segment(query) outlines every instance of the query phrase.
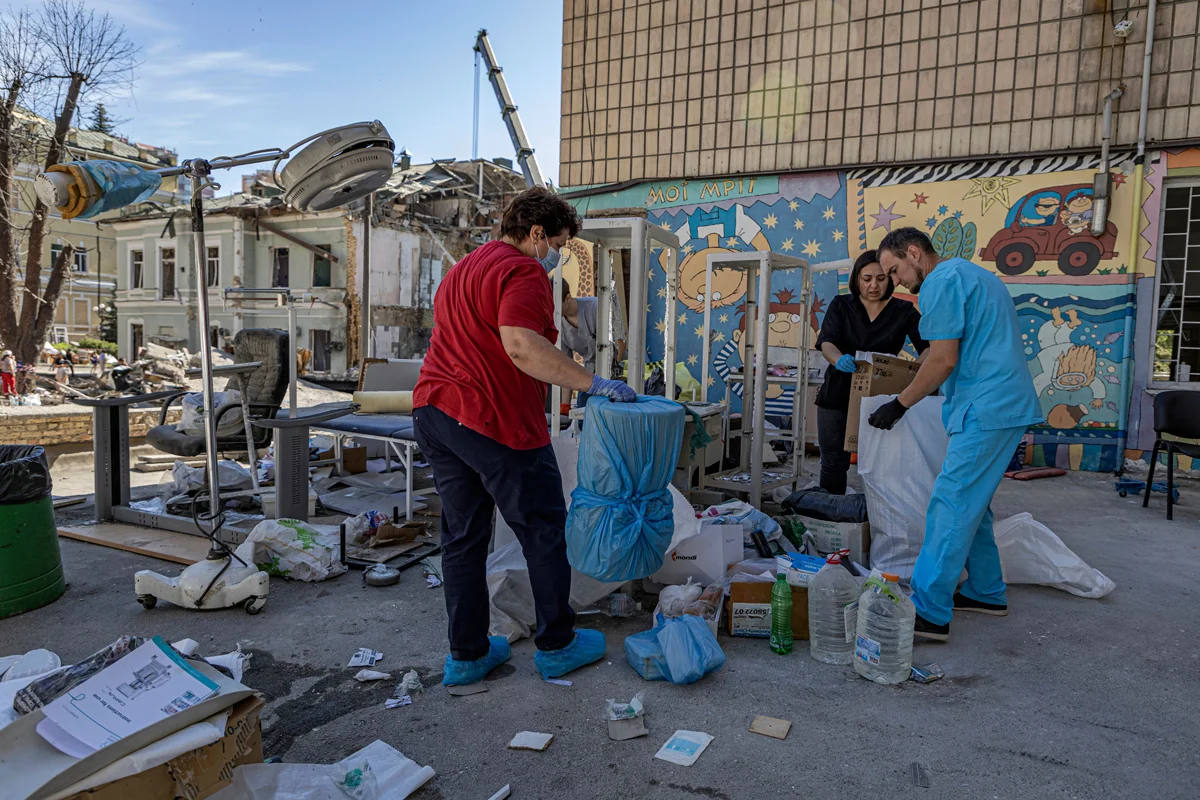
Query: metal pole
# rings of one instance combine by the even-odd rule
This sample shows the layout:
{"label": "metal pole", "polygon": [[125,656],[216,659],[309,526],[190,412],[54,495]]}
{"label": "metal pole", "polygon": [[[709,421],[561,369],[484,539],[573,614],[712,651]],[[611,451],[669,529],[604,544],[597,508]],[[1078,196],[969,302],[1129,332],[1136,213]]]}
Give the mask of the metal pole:
{"label": "metal pole", "polygon": [[646,351],[646,332],[647,324],[646,299],[648,287],[646,241],[646,221],[640,218],[633,221],[631,232],[631,259],[630,284],[628,304],[629,310],[627,332],[627,355],[628,371],[626,376],[628,384],[639,394],[644,390]]}
{"label": "metal pole", "polygon": [[363,277],[363,287],[361,299],[360,341],[359,354],[360,360],[369,357],[373,357],[371,319],[371,236],[373,216],[373,208],[374,192],[365,198],[364,224],[363,263],[362,267]]}
{"label": "metal pole", "polygon": [[289,362],[289,417],[294,419],[297,415],[297,348],[295,343],[297,324],[297,317],[294,298],[289,293],[282,295],[287,306],[288,326]]}
{"label": "metal pole", "polygon": [[209,310],[207,265],[204,256],[203,187],[210,171],[209,163],[198,159],[191,161],[190,176],[192,183],[191,220],[196,268],[194,272],[198,282],[197,298],[201,329],[201,365],[204,406],[207,412],[205,421],[206,466],[209,495],[209,514],[214,518],[209,532],[215,533],[216,518],[221,509],[219,477],[217,466],[218,456],[214,397],[212,352],[209,340],[210,318]]}
{"label": "metal pole", "polygon": [[[666,327],[664,333],[664,356],[663,354],[666,394],[667,399],[675,399],[676,380],[675,369],[676,362],[677,322],[675,315],[676,310],[678,273],[677,264],[677,249],[673,247],[666,247],[666,286],[667,290],[666,307]],[[646,250],[648,255],[650,250],[648,241]]]}
{"label": "metal pole", "polygon": [[711,325],[712,303],[711,299],[713,270],[712,255],[706,258],[705,288],[703,320],[704,330],[702,342],[701,393],[698,399],[702,402],[708,403],[708,384],[711,349]]}
{"label": "metal pole", "polygon": [[[772,266],[769,262],[769,255],[764,254],[761,259],[758,278],[758,289],[755,306],[756,318],[753,376],[754,383],[753,392],[754,396],[751,449],[751,504],[757,508],[761,508],[763,488],[762,478],[765,437],[765,404],[768,373],[766,359],[768,349],[769,299],[771,295]],[[747,336],[751,330],[747,319]],[[745,389],[750,389],[748,382]]]}

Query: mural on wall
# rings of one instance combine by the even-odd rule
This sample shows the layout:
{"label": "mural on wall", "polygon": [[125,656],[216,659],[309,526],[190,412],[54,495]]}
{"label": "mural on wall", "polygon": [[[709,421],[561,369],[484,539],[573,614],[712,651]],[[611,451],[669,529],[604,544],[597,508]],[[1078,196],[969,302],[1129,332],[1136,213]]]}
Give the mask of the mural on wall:
{"label": "mural on wall", "polygon": [[[1112,203],[1104,234],[1095,238],[1090,231],[1094,215],[1093,179],[1100,160],[1095,156],[1075,156],[925,167],[883,168],[851,172],[847,181],[852,215],[856,216],[859,250],[876,246],[886,232],[908,224],[928,233],[940,257],[964,257],[998,274],[1007,285],[1019,315],[1027,360],[1046,422],[1033,429],[1035,446],[1029,450],[1032,462],[1072,468],[1113,469],[1119,462],[1116,446],[1126,424],[1130,369],[1135,354],[1130,341],[1136,300],[1136,272],[1153,268],[1131,252],[1128,230],[1133,202],[1128,173],[1116,167]],[[1110,163],[1123,164],[1125,157],[1118,153]]]}
{"label": "mural on wall", "polygon": [[[846,261],[848,248],[844,183],[838,172],[786,176],[692,182],[690,186],[655,184],[643,189],[650,221],[677,233],[681,243],[676,319],[664,320],[667,293],[663,254],[654,255],[647,312],[653,323],[646,340],[649,360],[660,360],[663,356],[667,323],[676,325],[677,359],[699,381],[704,336],[710,337],[710,364],[707,399],[714,402],[724,400],[728,375],[741,369],[746,333],[743,305],[747,287],[745,271],[729,268],[713,271],[711,329],[705,332],[703,317],[707,255],[720,252],[770,251],[807,259],[812,265]],[[787,271],[773,273],[768,346],[796,348],[804,325],[809,325],[812,344],[828,301],[840,291],[837,271],[818,273],[814,278],[814,301],[807,311],[801,301],[801,274]],[[773,384],[768,387],[768,414],[791,416],[794,388]],[[741,409],[742,383],[731,382],[731,403],[736,411]]]}

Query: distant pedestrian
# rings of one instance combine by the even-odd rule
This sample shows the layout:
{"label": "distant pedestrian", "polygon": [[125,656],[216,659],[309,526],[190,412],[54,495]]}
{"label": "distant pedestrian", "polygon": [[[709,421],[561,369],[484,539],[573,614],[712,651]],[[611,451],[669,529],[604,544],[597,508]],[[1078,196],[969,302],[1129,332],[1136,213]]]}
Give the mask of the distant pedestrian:
{"label": "distant pedestrian", "polygon": [[60,384],[69,385],[69,379],[74,373],[73,365],[70,358],[60,352],[54,359],[53,364],[55,368],[55,381]]}
{"label": "distant pedestrian", "polygon": [[16,361],[11,350],[4,350],[0,358],[0,390],[3,396],[16,395],[16,374],[17,368]]}

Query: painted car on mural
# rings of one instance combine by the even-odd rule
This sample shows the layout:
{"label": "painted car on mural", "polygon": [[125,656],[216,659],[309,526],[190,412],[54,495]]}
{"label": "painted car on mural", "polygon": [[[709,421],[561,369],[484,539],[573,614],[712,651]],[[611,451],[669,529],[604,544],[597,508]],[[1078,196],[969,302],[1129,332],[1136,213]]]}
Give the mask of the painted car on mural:
{"label": "painted car on mural", "polygon": [[1039,261],[1056,261],[1063,274],[1070,276],[1083,276],[1092,273],[1101,261],[1117,256],[1115,249],[1118,230],[1112,221],[1108,221],[1104,234],[1096,238],[1089,233],[1093,215],[1093,187],[1087,184],[1073,184],[1036,190],[1018,199],[1011,207],[1005,221],[1005,227],[997,232],[980,252],[981,259],[995,262],[998,271],[1006,275],[1018,275],[1028,272]]}

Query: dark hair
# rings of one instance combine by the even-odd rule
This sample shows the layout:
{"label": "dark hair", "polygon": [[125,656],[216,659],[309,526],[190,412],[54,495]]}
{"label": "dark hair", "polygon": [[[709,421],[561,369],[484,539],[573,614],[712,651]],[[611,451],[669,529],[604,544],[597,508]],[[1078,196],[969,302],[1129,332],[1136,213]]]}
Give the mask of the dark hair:
{"label": "dark hair", "polygon": [[908,248],[915,245],[928,255],[937,255],[929,237],[923,232],[914,227],[903,227],[888,233],[879,244],[878,251],[888,251],[897,257],[904,257],[907,253]]}
{"label": "dark hair", "polygon": [[564,278],[561,283],[561,297],[564,302],[571,294],[571,289],[570,285],[566,279]]}
{"label": "dark hair", "polygon": [[573,206],[554,193],[542,187],[532,187],[517,195],[509,204],[504,212],[500,230],[501,235],[516,241],[526,239],[533,225],[541,225],[548,236],[555,236],[566,228],[572,238],[577,234],[580,226],[579,218]]}
{"label": "dark hair", "polygon": [[[877,250],[866,250],[856,260],[851,271],[849,281],[850,294],[856,298],[861,297],[859,282],[861,272],[866,266],[879,261]],[[891,297],[895,288],[892,278],[888,275],[887,286],[882,299],[887,299]]]}

